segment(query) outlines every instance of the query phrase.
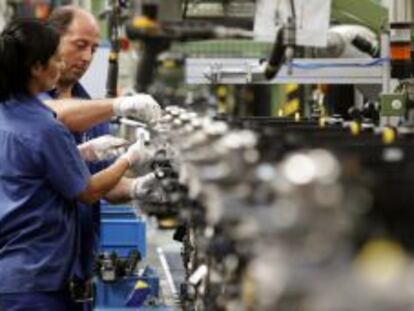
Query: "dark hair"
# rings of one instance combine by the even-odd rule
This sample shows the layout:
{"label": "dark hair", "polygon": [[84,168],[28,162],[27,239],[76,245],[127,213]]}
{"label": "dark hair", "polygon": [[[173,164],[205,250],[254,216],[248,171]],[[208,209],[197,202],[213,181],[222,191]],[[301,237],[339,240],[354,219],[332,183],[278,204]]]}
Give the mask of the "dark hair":
{"label": "dark hair", "polygon": [[34,66],[39,65],[46,66],[50,58],[55,54],[60,42],[60,37],[58,32],[52,27],[38,20],[25,18],[23,19],[16,19],[10,22],[0,34],[0,100],[6,100],[13,96],[23,93],[28,94],[28,84],[31,78],[31,71]]}
{"label": "dark hair", "polygon": [[75,14],[75,9],[73,6],[69,5],[68,6],[64,6],[56,8],[49,17],[48,20],[49,24],[52,26],[62,35],[66,33],[74,18]]}

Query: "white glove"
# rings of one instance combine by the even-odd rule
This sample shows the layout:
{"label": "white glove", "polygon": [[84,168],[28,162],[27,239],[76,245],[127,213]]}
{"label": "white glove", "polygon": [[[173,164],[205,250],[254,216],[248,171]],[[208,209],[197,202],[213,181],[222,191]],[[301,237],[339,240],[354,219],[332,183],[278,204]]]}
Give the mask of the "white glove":
{"label": "white glove", "polygon": [[125,154],[123,154],[120,158],[126,159],[129,163],[130,166],[135,165],[143,165],[150,161],[153,157],[154,156],[154,152],[149,147],[145,146],[144,142],[142,139],[138,139],[135,143],[130,146]]}
{"label": "white glove", "polygon": [[163,203],[167,202],[166,194],[160,186],[159,181],[156,177],[154,172],[149,174],[136,178],[132,183],[129,190],[130,198],[133,199],[140,200],[142,204],[148,202],[153,203]]}
{"label": "white glove", "polygon": [[128,141],[122,138],[117,137],[109,135],[106,135],[93,139],[79,145],[78,144],[78,149],[82,156],[85,161],[91,162],[105,160],[110,160],[115,158],[125,151]]}
{"label": "white glove", "polygon": [[130,116],[135,117],[145,122],[157,121],[161,116],[161,109],[159,105],[153,97],[147,94],[137,94],[137,95],[126,97],[119,97],[114,100],[113,105],[114,114],[117,116],[126,117]]}
{"label": "white glove", "polygon": [[132,183],[129,190],[130,198],[132,199],[136,199],[141,200],[145,198],[150,193],[152,188],[156,185],[158,181],[155,175],[155,173],[149,173],[149,174],[136,178]]}

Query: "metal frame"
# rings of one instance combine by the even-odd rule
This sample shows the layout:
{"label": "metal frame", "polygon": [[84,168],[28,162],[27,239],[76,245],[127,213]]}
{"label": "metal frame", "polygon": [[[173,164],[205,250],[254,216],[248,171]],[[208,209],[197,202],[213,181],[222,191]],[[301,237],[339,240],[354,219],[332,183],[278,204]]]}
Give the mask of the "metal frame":
{"label": "metal frame", "polygon": [[186,75],[186,83],[191,84],[284,84],[288,83],[307,84],[357,84],[382,85],[382,92],[390,92],[392,82],[391,78],[390,53],[390,37],[389,33],[385,31],[381,33],[380,41],[381,47],[381,61],[369,58],[355,59],[351,58],[315,59],[294,59],[287,64],[284,64],[275,78],[271,80],[266,80],[264,76],[265,63],[261,60],[256,58],[187,58],[185,67]]}
{"label": "metal frame", "polygon": [[[383,73],[388,71],[388,61],[380,62],[372,66],[365,66],[372,61],[372,59],[295,59],[293,63],[292,74],[289,74],[289,69],[288,65],[284,65],[281,69],[276,78],[269,81],[263,77],[264,65],[260,63],[260,59],[232,58],[188,58],[186,61],[186,82],[190,84],[209,84],[213,83],[226,84],[283,84],[288,83],[311,84],[377,84],[382,85],[387,78],[387,75]],[[311,69],[304,68],[309,65],[315,67]],[[330,68],[329,64],[336,64]]]}

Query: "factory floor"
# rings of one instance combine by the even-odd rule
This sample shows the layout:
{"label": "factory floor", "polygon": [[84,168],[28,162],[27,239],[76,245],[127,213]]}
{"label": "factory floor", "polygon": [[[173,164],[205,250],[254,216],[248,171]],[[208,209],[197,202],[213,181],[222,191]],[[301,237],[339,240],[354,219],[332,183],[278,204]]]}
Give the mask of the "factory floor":
{"label": "factory floor", "polygon": [[180,310],[179,303],[179,294],[180,284],[184,279],[184,269],[183,267],[180,253],[182,244],[173,240],[174,230],[159,230],[155,221],[148,220],[147,223],[147,241],[148,253],[146,263],[154,267],[158,270],[160,278],[161,298],[162,302],[167,306],[171,307],[171,310]]}

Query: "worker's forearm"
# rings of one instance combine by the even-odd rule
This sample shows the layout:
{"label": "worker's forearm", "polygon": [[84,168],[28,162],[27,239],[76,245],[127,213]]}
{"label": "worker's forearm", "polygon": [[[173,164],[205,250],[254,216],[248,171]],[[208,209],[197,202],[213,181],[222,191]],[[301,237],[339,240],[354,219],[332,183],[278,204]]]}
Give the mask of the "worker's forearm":
{"label": "worker's forearm", "polygon": [[85,131],[93,126],[110,119],[114,115],[113,106],[113,99],[92,100],[70,99],[61,99],[57,100],[51,100],[43,102],[57,114],[57,119],[67,126],[70,131],[75,132],[81,132]]}
{"label": "worker's forearm", "polygon": [[116,186],[105,195],[105,199],[109,202],[115,204],[123,203],[127,202],[131,200],[130,194],[130,190],[132,183],[134,179],[132,178],[122,177],[121,179]]}
{"label": "worker's forearm", "polygon": [[81,193],[79,197],[80,201],[90,204],[104,197],[104,195],[117,185],[126,171],[129,167],[129,164],[127,160],[122,158],[117,160],[114,164],[98,173],[93,175],[90,179],[86,189]]}

